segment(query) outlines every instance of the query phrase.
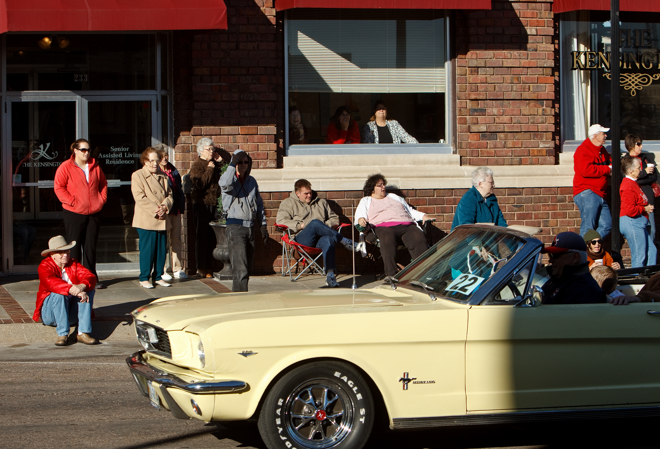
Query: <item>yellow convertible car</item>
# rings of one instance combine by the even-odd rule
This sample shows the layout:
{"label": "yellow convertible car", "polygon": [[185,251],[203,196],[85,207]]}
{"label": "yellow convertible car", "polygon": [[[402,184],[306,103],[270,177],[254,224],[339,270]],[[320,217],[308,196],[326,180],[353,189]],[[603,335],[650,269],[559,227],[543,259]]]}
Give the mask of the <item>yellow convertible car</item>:
{"label": "yellow convertible car", "polygon": [[540,262],[541,242],[527,234],[505,228],[473,225],[461,226],[396,275],[389,284],[366,290],[331,289],[263,294],[246,293],[164,298],[133,311],[136,335],[144,349],[126,360],[141,393],[156,407],[169,410],[175,418],[195,418],[206,422],[257,419],[261,436],[269,449],[361,448],[366,444],[378,413],[386,416],[392,429],[402,429],[544,420],[647,415],[660,412],[660,337],[660,303],[561,305],[544,305],[539,287],[548,279]]}

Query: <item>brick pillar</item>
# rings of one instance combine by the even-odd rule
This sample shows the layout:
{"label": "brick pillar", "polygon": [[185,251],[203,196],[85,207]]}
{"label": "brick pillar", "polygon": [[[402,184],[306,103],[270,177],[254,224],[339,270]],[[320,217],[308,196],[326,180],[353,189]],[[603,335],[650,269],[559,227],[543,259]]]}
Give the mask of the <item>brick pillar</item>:
{"label": "brick pillar", "polygon": [[528,1],[524,0],[493,0],[491,11],[465,11],[456,13],[456,34],[457,146],[463,165],[553,165],[556,161],[555,155],[559,146],[558,127],[559,112],[558,105],[559,88],[556,37],[551,0]]}

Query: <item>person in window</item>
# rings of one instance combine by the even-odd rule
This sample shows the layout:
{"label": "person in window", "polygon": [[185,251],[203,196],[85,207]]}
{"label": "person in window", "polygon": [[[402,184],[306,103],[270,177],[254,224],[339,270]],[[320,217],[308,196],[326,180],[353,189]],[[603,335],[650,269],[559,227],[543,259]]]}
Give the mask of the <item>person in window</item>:
{"label": "person in window", "polygon": [[416,221],[429,221],[433,218],[414,209],[406,203],[404,199],[392,193],[387,193],[386,189],[387,181],[381,174],[374,174],[369,177],[365,183],[363,189],[364,195],[355,212],[355,217],[361,227],[366,228],[368,223],[375,229],[375,233],[380,242],[380,248],[386,277],[392,277],[397,273],[396,254],[397,242],[401,241],[407,248],[411,257],[415,259],[425,252],[427,248],[426,237]]}
{"label": "person in window", "polygon": [[363,132],[363,139],[364,143],[370,143],[381,144],[392,143],[396,144],[405,143],[419,143],[416,139],[408,134],[402,126],[395,120],[387,120],[387,108],[384,102],[380,100],[374,104],[374,115],[364,127]]}
{"label": "person in window", "polygon": [[637,268],[656,264],[657,250],[650,235],[649,213],[653,212],[654,206],[650,205],[647,198],[637,183],[637,179],[641,171],[641,163],[638,158],[627,155],[621,159],[621,168],[625,175],[620,186],[620,230],[628,242],[631,253],[631,268]]}
{"label": "person in window", "polygon": [[507,227],[507,223],[503,216],[494,192],[495,183],[494,182],[492,169],[485,167],[479,167],[472,172],[472,181],[473,187],[463,195],[457,207],[455,215],[452,223],[451,230],[460,225],[466,224],[485,223],[491,223],[497,226]]}
{"label": "person in window", "polygon": [[90,143],[85,139],[77,139],[70,148],[72,154],[70,158],[59,166],[56,172],[54,180],[54,190],[63,207],[62,213],[67,241],[75,241],[79,243],[71,250],[71,258],[81,261],[83,265],[97,277],[96,289],[105,288],[98,280],[96,269],[96,249],[100,228],[100,212],[107,200],[107,180],[96,159],[90,156]]}
{"label": "person in window", "polygon": [[326,144],[356,144],[360,143],[360,134],[359,127],[356,121],[351,119],[351,111],[345,106],[339,106],[335,112],[327,129]]}
{"label": "person in window", "polygon": [[308,142],[306,134],[306,130],[302,122],[302,118],[300,110],[296,106],[292,106],[289,110],[289,134],[290,144],[307,144]]}
{"label": "person in window", "polygon": [[[655,169],[655,158],[654,153],[644,152],[642,139],[638,135],[630,134],[625,137],[625,145],[629,155],[640,160],[642,169],[637,179],[637,183],[646,196],[650,204],[654,205],[655,196],[653,191],[652,184],[657,182],[657,172]],[[650,234],[651,238],[655,243],[656,232],[654,212],[649,212]]]}
{"label": "person in window", "polygon": [[173,206],[166,217],[166,227],[171,250],[170,255],[170,263],[173,275],[169,275],[165,269],[162,276],[163,280],[168,281],[172,280],[172,276],[178,279],[184,279],[188,278],[182,267],[181,260],[181,251],[182,247],[181,236],[181,219],[185,209],[185,196],[182,189],[182,182],[180,174],[174,165],[169,162],[168,145],[160,144],[155,147],[158,151],[161,160],[159,166],[159,172],[166,176],[174,199]]}
{"label": "person in window", "polygon": [[602,239],[599,233],[594,230],[589,230],[584,236],[584,240],[587,246],[587,252],[590,271],[597,266],[606,266],[611,267],[615,270],[622,269],[619,263],[614,261],[611,255],[604,250]]}
{"label": "person in window", "polygon": [[137,230],[139,238],[139,246],[140,284],[143,288],[150,289],[154,287],[150,280],[150,276],[159,286],[170,287],[162,278],[166,255],[166,218],[174,203],[171,189],[168,184],[167,177],[158,171],[160,157],[156,149],[149,147],[141,155],[142,168],[137,170],[132,174],[131,183],[131,188],[136,205],[132,224]]}
{"label": "person in window", "polygon": [[543,248],[540,252],[549,254],[551,263],[547,268],[550,278],[542,287],[544,294],[543,304],[583,304],[606,303],[606,295],[591,275],[588,268],[586,246],[582,237],[578,234],[571,232],[561,232],[555,238],[551,246]]}

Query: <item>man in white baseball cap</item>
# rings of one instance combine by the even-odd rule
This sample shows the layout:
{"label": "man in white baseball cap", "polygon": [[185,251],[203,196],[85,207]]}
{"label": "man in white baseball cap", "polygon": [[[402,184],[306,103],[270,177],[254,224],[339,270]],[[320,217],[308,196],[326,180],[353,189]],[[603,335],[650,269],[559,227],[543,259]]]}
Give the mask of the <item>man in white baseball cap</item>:
{"label": "man in white baseball cap", "polygon": [[573,187],[574,201],[580,211],[581,219],[580,235],[583,236],[589,229],[596,229],[603,239],[610,233],[612,221],[611,213],[608,204],[605,200],[605,195],[607,183],[607,177],[611,175],[611,157],[603,145],[606,139],[609,129],[595,123],[588,129],[588,137],[577,149],[574,155],[574,174]]}

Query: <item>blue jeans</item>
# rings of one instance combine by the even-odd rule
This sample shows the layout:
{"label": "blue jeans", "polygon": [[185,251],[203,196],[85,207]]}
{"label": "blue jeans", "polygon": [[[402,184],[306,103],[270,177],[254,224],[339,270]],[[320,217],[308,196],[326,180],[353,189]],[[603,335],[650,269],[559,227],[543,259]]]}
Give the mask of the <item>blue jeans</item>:
{"label": "blue jeans", "polygon": [[322,250],[324,265],[326,272],[335,269],[335,247],[338,242],[342,240],[342,236],[337,231],[332,229],[328,226],[319,220],[315,219],[305,226],[305,228],[296,235],[294,240],[301,245],[318,248]]}
{"label": "blue jeans", "polygon": [[56,327],[58,336],[66,336],[69,334],[70,326],[76,322],[76,316],[78,323],[78,331],[82,333],[91,333],[92,328],[91,321],[91,314],[95,290],[87,292],[90,301],[82,304],[77,297],[68,295],[66,296],[54,293],[52,293],[44,300],[41,311],[41,317],[44,325]]}
{"label": "blue jeans", "polygon": [[636,218],[632,218],[627,216],[622,216],[620,219],[620,230],[628,242],[631,252],[631,268],[637,268],[649,265],[655,265],[657,257],[657,250],[649,233],[650,226],[646,217],[640,216]]}
{"label": "blue jeans", "polygon": [[587,231],[594,229],[599,233],[603,240],[611,233],[612,219],[610,210],[606,201],[601,197],[590,190],[585,190],[574,197],[574,201],[580,211],[581,219],[580,234],[583,238]]}

